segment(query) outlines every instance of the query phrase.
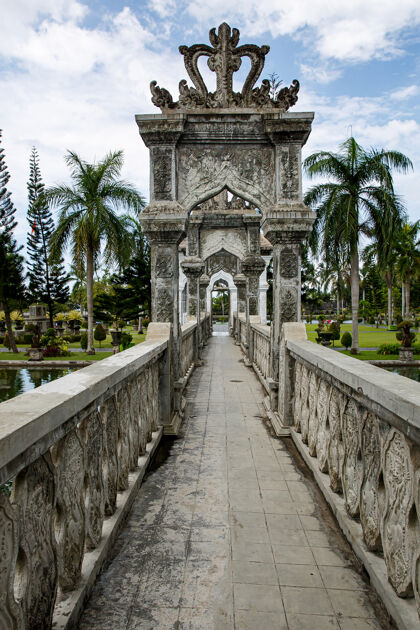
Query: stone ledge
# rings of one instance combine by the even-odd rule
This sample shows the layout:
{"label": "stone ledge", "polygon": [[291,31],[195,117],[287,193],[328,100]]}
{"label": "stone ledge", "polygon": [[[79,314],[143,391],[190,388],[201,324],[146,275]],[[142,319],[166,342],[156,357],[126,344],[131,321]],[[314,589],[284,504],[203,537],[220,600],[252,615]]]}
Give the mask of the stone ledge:
{"label": "stone ledge", "polygon": [[71,630],[76,629],[85,603],[91,592],[96,579],[107,559],[118,535],[132,506],[133,502],[140,487],[147,468],[156,449],[160,442],[164,429],[161,427],[152,434],[152,440],[147,444],[146,453],[138,459],[138,469],[134,472],[129,474],[129,486],[127,490],[118,494],[117,507],[115,513],[104,521],[102,539],[98,547],[90,552],[86,552],[83,560],[81,581],[76,589],[67,595],[62,595],[61,600],[57,599],[52,626],[55,630]]}
{"label": "stone ledge", "polygon": [[349,517],[346,511],[343,498],[331,490],[329,476],[318,469],[317,464],[317,459],[310,456],[308,448],[302,441],[299,434],[291,426],[290,434],[297,449],[312,473],[319,487],[336,518],[341,529],[355,553],[362,563],[369,576],[371,584],[378,594],[399,630],[412,630],[418,626],[419,619],[414,598],[408,599],[399,598],[388,581],[387,572],[385,562],[381,557],[367,550],[363,540],[361,525]]}

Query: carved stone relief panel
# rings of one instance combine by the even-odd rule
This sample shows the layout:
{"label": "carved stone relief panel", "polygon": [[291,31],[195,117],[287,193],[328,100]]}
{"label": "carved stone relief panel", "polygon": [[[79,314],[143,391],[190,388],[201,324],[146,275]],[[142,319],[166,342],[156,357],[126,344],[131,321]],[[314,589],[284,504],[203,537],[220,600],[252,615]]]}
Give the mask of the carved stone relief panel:
{"label": "carved stone relief panel", "polygon": [[361,442],[363,473],[363,480],[361,485],[360,498],[360,519],[363,531],[364,540],[369,550],[375,551],[382,549],[380,529],[381,507],[383,490],[379,489],[379,481],[381,470],[381,448],[378,418],[373,414],[369,412],[366,417],[362,431]]}
{"label": "carved stone relief panel", "polygon": [[389,434],[384,447],[382,464],[385,489],[385,500],[381,528],[383,550],[388,571],[388,577],[397,594],[401,597],[411,596],[413,592],[412,579],[412,563],[418,543],[418,523],[414,519],[414,503],[413,490],[414,472],[410,451],[410,447],[405,437],[397,429],[392,429]]}
{"label": "carved stone relief panel", "polygon": [[0,605],[0,628],[7,630],[24,630],[25,626],[22,608],[15,602],[14,593],[15,571],[19,547],[18,518],[18,511],[10,502],[8,497],[4,492],[0,491]]}
{"label": "carved stone relief panel", "polygon": [[144,453],[146,449],[148,439],[147,414],[147,396],[145,376],[145,372],[142,372],[138,377],[139,405],[140,420],[139,423],[139,434],[140,454]]}
{"label": "carved stone relief panel", "polygon": [[109,516],[115,512],[116,506],[118,483],[119,470],[118,453],[118,417],[115,396],[113,396],[100,406],[100,414],[104,429],[104,448],[105,454],[104,483],[104,492],[105,514]]}
{"label": "carved stone relief panel", "polygon": [[210,256],[207,260],[207,273],[210,277],[214,274],[222,270],[226,272],[231,274],[232,276],[236,274],[237,270],[237,257],[230,253],[224,250]]}
{"label": "carved stone relief panel", "polygon": [[[418,544],[413,558],[412,575],[414,594],[416,600],[417,610],[420,618],[420,544]],[[417,529],[420,530],[420,467],[418,467],[415,473],[414,482],[414,493],[417,516]]]}
{"label": "carved stone relief panel", "polygon": [[126,388],[123,388],[117,392],[116,396],[118,419],[118,446],[119,472],[118,483],[117,487],[119,491],[125,491],[128,487],[128,478],[130,467],[130,431],[128,394]]}
{"label": "carved stone relief panel", "polygon": [[299,270],[299,262],[297,254],[290,248],[286,248],[281,251],[280,256],[280,273],[281,277],[286,278],[294,278],[298,276]]}
{"label": "carved stone relief panel", "polygon": [[173,297],[171,291],[167,287],[163,286],[158,286],[156,293],[156,315],[154,318],[155,321],[162,322],[173,322]]}
{"label": "carved stone relief panel", "polygon": [[303,367],[301,363],[296,360],[294,366],[295,371],[294,394],[294,426],[296,430],[300,432],[301,426],[301,414],[302,394],[301,390],[302,386],[302,369]]}
{"label": "carved stone relief panel", "polygon": [[325,473],[328,472],[328,453],[330,438],[330,432],[328,416],[331,392],[331,386],[326,380],[321,380],[318,396],[318,429],[316,441],[316,452],[318,460],[318,466],[321,471]]}
{"label": "carved stone relief panel", "polygon": [[172,254],[158,253],[156,260],[155,269],[155,273],[156,277],[161,278],[173,278],[173,263]]}
{"label": "carved stone relief panel", "polygon": [[[309,388],[309,384],[311,373],[306,367],[302,367],[302,372],[301,384],[302,399],[300,419],[301,423],[300,429],[302,434],[302,439],[306,444],[307,438],[307,434],[310,410],[308,402]],[[303,439],[303,435],[305,435],[305,440]]]}
{"label": "carved stone relief panel", "polygon": [[84,492],[85,470],[85,456],[82,442],[76,430],[71,430],[53,449],[53,459],[56,470],[57,490],[56,513],[56,535],[58,555],[58,565],[59,585],[63,591],[72,590],[78,582],[80,576],[85,544],[85,513]]}
{"label": "carved stone relief panel", "polygon": [[151,150],[151,154],[153,169],[153,194],[155,200],[172,200],[172,149],[167,147],[153,147]]}
{"label": "carved stone relief panel", "polygon": [[25,628],[40,630],[50,626],[52,620],[57,590],[57,566],[56,545],[54,531],[55,488],[53,467],[49,453],[39,458],[20,473],[15,480],[11,500],[15,504],[19,506],[20,522],[20,545],[25,551],[25,570],[26,594],[20,593],[25,622]]}
{"label": "carved stone relief panel", "polygon": [[296,288],[287,286],[281,288],[280,303],[281,316],[280,318],[282,322],[290,322],[297,321],[298,303],[298,299],[297,292]]}
{"label": "carved stone relief panel", "polygon": [[221,229],[202,230],[200,234],[200,247],[201,259],[206,260],[218,253],[228,253],[242,260],[247,255],[247,243],[246,230],[239,228],[225,228]]}
{"label": "carved stone relief panel", "polygon": [[130,443],[130,470],[134,471],[137,468],[139,455],[139,413],[138,390],[136,379],[134,379],[128,383],[127,390],[129,409],[129,427]]}
{"label": "carved stone relief panel", "polygon": [[316,437],[318,421],[317,412],[318,382],[318,378],[315,373],[311,371],[309,378],[308,401],[308,413],[305,417],[306,421],[302,423],[302,442],[309,444],[309,437],[311,437],[311,455],[315,456]]}
{"label": "carved stone relief panel", "polygon": [[344,449],[344,456],[342,474],[342,485],[346,508],[348,512],[354,519],[359,513],[360,490],[363,472],[361,454],[360,433],[360,429],[365,411],[360,408],[353,399],[349,399],[345,405],[342,421],[342,429]]}
{"label": "carved stone relief panel", "polygon": [[101,539],[105,508],[103,477],[104,445],[103,432],[103,424],[101,421],[99,413],[95,411],[83,421],[81,429],[85,444],[86,452],[86,458],[88,489],[86,505],[86,545],[88,549],[96,548]]}
{"label": "carved stone relief panel", "polygon": [[159,408],[158,403],[159,381],[159,365],[156,361],[150,369],[151,379],[151,383],[150,387],[152,400],[151,410],[152,408],[151,429],[152,431],[156,431],[159,425]]}
{"label": "carved stone relief panel", "polygon": [[213,196],[226,186],[234,193],[250,201],[260,209],[269,208],[274,205],[274,192],[275,170],[274,148],[267,145],[253,145],[237,146],[221,144],[208,147],[197,145],[188,145],[180,146],[178,150],[178,195],[180,203],[188,210],[204,199]]}
{"label": "carved stone relief panel", "polygon": [[301,176],[301,160],[300,156],[301,148],[298,144],[285,144],[277,146],[278,163],[278,167],[280,175],[280,189],[279,191],[281,199],[295,200],[300,198],[301,191],[300,193],[301,184],[300,180]]}
{"label": "carved stone relief panel", "polygon": [[331,487],[334,492],[340,492],[342,489],[342,483],[341,479],[343,458],[344,458],[344,449],[342,436],[340,410],[341,396],[338,390],[332,386],[328,416],[330,431],[330,440],[328,452],[328,468]]}

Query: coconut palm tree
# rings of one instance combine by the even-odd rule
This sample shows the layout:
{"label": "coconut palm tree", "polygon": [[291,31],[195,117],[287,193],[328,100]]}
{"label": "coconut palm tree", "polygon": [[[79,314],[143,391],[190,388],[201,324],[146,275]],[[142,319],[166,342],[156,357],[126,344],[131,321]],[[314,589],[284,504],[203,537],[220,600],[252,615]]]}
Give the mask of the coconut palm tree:
{"label": "coconut palm tree", "polygon": [[110,152],[101,161],[90,164],[80,158],[76,153],[69,151],[64,159],[71,170],[72,185],[60,185],[48,189],[46,196],[52,205],[60,209],[58,224],[51,238],[51,255],[53,259],[59,258],[67,247],[71,246],[74,261],[79,265],[85,265],[86,277],[88,321],[88,354],[94,354],[93,325],[93,301],[94,267],[101,255],[107,265],[116,264],[120,270],[131,254],[133,240],[127,215],[117,215],[118,208],[139,212],[144,206],[144,199],[134,187],[125,181],[118,179],[123,163],[123,151]]}
{"label": "coconut palm tree", "polygon": [[396,245],[395,249],[397,257],[396,264],[396,271],[402,285],[402,316],[403,320],[409,318],[410,306],[410,283],[412,279],[420,275],[420,240],[417,235],[420,230],[420,220],[412,224],[406,223],[396,235]]}
{"label": "coconut palm tree", "polygon": [[305,194],[305,202],[317,211],[317,218],[315,222],[313,242],[315,249],[321,245],[327,266],[333,258],[336,251],[341,248],[350,264],[352,315],[352,353],[358,353],[359,261],[359,242],[362,235],[369,237],[373,233],[385,232],[392,223],[393,218],[403,216],[404,209],[394,190],[392,175],[392,168],[405,173],[412,167],[412,162],[400,152],[370,149],[365,151],[354,138],[350,137],[341,145],[339,153],[321,152],[313,154],[305,160],[304,166],[309,177],[321,176],[331,180],[314,186]]}

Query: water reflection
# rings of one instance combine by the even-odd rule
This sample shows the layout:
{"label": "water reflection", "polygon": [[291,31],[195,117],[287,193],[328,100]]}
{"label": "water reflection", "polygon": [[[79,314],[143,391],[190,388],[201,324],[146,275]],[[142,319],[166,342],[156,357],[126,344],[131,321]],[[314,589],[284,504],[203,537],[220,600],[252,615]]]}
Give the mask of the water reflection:
{"label": "water reflection", "polygon": [[385,367],[386,370],[401,375],[416,381],[420,383],[420,368],[416,367]]}
{"label": "water reflection", "polygon": [[45,368],[41,369],[37,368],[30,369],[26,368],[11,368],[0,368],[0,402],[7,400],[25,392],[62,377],[78,368]]}

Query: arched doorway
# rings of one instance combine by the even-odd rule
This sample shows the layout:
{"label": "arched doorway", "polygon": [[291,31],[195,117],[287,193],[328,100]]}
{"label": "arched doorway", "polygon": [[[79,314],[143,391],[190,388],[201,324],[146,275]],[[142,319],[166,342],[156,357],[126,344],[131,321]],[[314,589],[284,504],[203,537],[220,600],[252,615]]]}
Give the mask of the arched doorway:
{"label": "arched doorway", "polygon": [[213,283],[211,291],[211,312],[213,329],[214,333],[223,332],[229,334],[230,297],[230,292],[228,284],[226,280],[220,279]]}

